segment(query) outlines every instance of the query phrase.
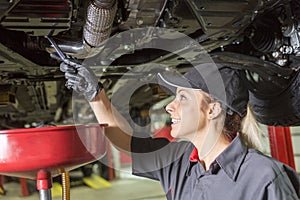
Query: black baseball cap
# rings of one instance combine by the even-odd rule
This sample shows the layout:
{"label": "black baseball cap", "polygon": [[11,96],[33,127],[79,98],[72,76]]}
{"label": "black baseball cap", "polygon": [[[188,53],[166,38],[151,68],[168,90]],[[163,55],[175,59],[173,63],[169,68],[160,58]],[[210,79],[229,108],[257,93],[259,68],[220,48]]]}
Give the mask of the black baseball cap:
{"label": "black baseball cap", "polygon": [[247,110],[247,105],[249,98],[248,90],[247,85],[245,82],[245,73],[243,70],[232,68],[223,64],[213,63],[203,63],[193,67],[189,70],[183,75],[175,71],[167,71],[162,73],[158,73],[158,82],[161,86],[165,87],[175,94],[178,87],[195,89],[196,90],[201,90],[209,94],[216,99],[222,102],[223,106],[227,113],[231,115],[235,112],[242,117],[246,116]]}

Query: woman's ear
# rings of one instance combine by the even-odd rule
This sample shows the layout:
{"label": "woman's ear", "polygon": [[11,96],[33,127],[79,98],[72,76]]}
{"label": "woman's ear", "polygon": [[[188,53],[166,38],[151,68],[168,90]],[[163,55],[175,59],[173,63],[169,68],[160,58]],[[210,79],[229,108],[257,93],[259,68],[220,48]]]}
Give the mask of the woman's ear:
{"label": "woman's ear", "polygon": [[218,117],[222,112],[221,104],[218,102],[214,102],[209,104],[209,109],[208,118],[210,119],[214,119]]}

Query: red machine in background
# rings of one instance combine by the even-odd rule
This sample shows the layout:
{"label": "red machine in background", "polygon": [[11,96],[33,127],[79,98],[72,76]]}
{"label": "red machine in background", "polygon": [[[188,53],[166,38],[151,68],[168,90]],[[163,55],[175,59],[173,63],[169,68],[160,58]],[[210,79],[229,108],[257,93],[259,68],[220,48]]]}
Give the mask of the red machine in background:
{"label": "red machine in background", "polygon": [[69,192],[68,179],[68,171],[82,166],[99,159],[106,153],[106,141],[103,132],[105,128],[101,125],[95,124],[93,125],[63,126],[55,127],[34,128],[13,130],[8,130],[0,131],[0,174],[9,176],[26,178],[36,180],[37,188],[40,192],[40,198],[44,200],[51,200],[52,177],[62,174],[63,179],[63,183],[67,184],[67,188],[63,187],[63,190],[67,196]]}

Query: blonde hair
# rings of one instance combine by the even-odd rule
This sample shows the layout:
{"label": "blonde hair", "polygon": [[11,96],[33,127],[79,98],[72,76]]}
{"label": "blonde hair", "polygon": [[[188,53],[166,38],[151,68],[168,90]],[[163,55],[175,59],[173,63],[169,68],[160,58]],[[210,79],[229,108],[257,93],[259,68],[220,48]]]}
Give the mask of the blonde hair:
{"label": "blonde hair", "polygon": [[250,105],[248,103],[247,108],[247,114],[242,120],[241,125],[241,129],[240,136],[243,141],[248,147],[256,149],[262,149],[262,139],[264,134],[262,130],[260,129],[258,124],[256,120]]}
{"label": "blonde hair", "polygon": [[[228,139],[228,141],[232,141],[236,136],[236,133],[239,132],[240,137],[243,142],[250,148],[253,148],[258,150],[262,150],[263,146],[262,140],[264,135],[263,131],[260,129],[258,124],[256,120],[251,107],[249,103],[247,105],[247,114],[242,119],[235,111],[233,115],[228,115],[224,109],[225,118],[223,130],[224,137]],[[213,97],[208,94],[204,96],[205,103],[208,104],[212,102],[217,101]]]}

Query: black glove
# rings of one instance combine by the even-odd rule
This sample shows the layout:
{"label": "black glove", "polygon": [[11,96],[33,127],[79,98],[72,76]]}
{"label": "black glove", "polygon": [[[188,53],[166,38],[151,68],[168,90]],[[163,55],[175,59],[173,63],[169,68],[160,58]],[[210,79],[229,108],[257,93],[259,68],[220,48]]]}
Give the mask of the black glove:
{"label": "black glove", "polygon": [[85,66],[74,60],[70,59],[65,59],[60,65],[60,70],[65,73],[65,76],[67,80],[66,85],[67,89],[71,89],[76,92],[84,95],[84,96],[88,101],[92,101],[100,91],[103,88],[101,83],[99,82],[97,77],[89,67]]}

